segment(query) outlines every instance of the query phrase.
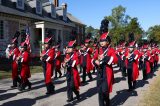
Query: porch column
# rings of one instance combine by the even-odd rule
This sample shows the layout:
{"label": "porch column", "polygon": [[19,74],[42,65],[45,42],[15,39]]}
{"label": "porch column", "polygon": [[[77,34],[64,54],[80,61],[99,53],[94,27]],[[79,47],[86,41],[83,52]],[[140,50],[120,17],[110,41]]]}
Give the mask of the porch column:
{"label": "porch column", "polygon": [[56,38],[55,42],[57,43],[58,39],[58,35],[59,37],[58,33],[59,31],[60,30],[56,29],[56,36],[55,34]]}
{"label": "porch column", "polygon": [[[45,28],[46,27],[42,26],[42,44],[44,44],[45,34]],[[42,51],[44,49],[44,45],[42,45]]]}

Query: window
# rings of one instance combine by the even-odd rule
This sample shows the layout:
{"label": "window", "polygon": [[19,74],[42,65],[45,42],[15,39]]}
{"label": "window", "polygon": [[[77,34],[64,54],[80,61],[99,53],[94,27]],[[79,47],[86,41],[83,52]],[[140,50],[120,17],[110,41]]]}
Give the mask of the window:
{"label": "window", "polygon": [[2,21],[0,21],[0,39],[4,39],[4,22]]}
{"label": "window", "polygon": [[24,9],[24,0],[17,0],[17,8],[22,9]]}
{"label": "window", "polygon": [[0,0],[0,4],[1,4],[1,0]]}
{"label": "window", "polygon": [[36,13],[41,14],[42,12],[42,6],[40,1],[38,0],[36,2]]}

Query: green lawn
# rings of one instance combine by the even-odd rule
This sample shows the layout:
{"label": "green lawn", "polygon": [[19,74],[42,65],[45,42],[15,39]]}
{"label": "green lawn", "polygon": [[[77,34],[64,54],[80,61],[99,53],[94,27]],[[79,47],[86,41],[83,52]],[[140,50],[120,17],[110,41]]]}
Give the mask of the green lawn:
{"label": "green lawn", "polygon": [[[10,71],[6,71],[0,70],[0,79],[9,78],[11,78],[11,69]],[[42,67],[40,66],[30,66],[30,69],[32,74],[42,72]]]}
{"label": "green lawn", "polygon": [[154,78],[154,82],[150,85],[149,90],[145,92],[143,100],[141,100],[140,106],[160,106],[160,75],[159,77],[160,73],[160,72],[157,73],[159,73],[157,77],[156,78],[155,80]]}

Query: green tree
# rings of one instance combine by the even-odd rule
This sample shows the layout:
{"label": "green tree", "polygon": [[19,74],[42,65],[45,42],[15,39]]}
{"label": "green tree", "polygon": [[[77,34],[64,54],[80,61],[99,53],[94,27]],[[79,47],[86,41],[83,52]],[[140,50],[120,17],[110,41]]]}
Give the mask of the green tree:
{"label": "green tree", "polygon": [[160,25],[156,25],[151,27],[150,27],[147,32],[148,36],[150,40],[152,39],[157,42],[160,43]]}
{"label": "green tree", "polygon": [[138,18],[132,18],[128,25],[126,27],[126,31],[124,32],[130,33],[128,32],[133,32],[135,35],[135,40],[139,40],[142,36],[143,32],[144,32],[140,26],[139,21],[138,23]]}
{"label": "green tree", "polygon": [[142,27],[141,29],[140,25],[138,21],[138,18],[132,18],[128,15],[126,13],[126,8],[120,5],[119,6],[112,9],[112,12],[110,16],[108,16],[104,17],[110,21],[109,31],[112,38],[112,43],[115,45],[117,45],[119,40],[123,38],[123,39],[127,41],[128,39],[128,35],[131,31],[132,32],[136,35],[135,38],[138,39],[142,36],[141,35],[143,32]]}
{"label": "green tree", "polygon": [[90,33],[95,30],[94,29],[92,26],[86,26],[85,31],[86,34]]}
{"label": "green tree", "polygon": [[88,35],[86,34],[91,33],[92,34],[92,38],[94,38],[98,36],[99,36],[99,29],[96,29],[91,26],[86,26],[85,31],[85,35]]}

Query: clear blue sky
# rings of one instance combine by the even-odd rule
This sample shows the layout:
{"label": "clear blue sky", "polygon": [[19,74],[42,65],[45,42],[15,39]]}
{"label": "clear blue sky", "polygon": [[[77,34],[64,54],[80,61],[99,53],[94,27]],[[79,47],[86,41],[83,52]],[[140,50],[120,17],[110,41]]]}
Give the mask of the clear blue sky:
{"label": "clear blue sky", "polygon": [[62,4],[62,2],[66,2],[68,5],[68,12],[72,13],[75,16],[87,25],[90,25],[96,28],[99,28],[101,20],[102,20],[104,16],[107,16],[111,14],[111,10],[115,7],[119,5],[121,5],[124,7],[126,7],[126,14],[130,15],[132,17],[137,17],[140,24],[143,29],[146,30],[151,26],[155,25],[160,24],[160,0],[59,0],[60,4]]}

